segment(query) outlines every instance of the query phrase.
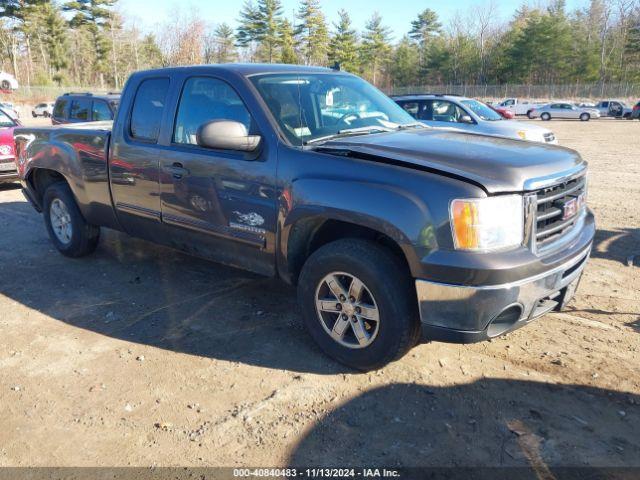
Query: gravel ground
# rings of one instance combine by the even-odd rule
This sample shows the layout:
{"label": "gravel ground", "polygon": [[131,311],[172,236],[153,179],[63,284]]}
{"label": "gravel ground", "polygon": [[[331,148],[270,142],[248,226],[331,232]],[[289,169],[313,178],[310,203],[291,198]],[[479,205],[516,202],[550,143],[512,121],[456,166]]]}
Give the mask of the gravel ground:
{"label": "gravel ground", "polygon": [[[640,122],[602,120],[587,122],[551,121],[561,144],[577,149],[591,164],[589,202],[597,215],[598,231],[593,254],[576,297],[567,312],[547,315],[529,326],[499,339],[474,345],[454,345],[424,341],[402,359],[377,372],[362,374],[343,368],[321,354],[301,327],[292,289],[273,281],[196,259],[106,230],[96,254],[86,259],[70,260],[54,252],[39,215],[25,202],[18,188],[0,187],[0,411],[0,466],[282,466],[287,465],[530,466],[537,472],[560,466],[640,466],[640,216],[635,202],[640,200]],[[633,254],[639,255],[631,267],[626,264]]]}

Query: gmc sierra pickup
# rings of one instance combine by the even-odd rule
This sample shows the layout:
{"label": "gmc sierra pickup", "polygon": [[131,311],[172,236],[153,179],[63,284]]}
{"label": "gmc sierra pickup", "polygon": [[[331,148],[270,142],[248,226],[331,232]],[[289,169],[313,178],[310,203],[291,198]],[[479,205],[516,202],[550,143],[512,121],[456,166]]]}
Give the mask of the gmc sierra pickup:
{"label": "gmc sierra pickup", "polygon": [[432,129],[417,123],[402,108],[361,78],[325,68],[252,64],[170,68],[136,73],[127,81],[114,122],[16,129],[17,165],[25,195],[42,215],[52,242],[63,255],[78,257],[93,252],[103,226],[202,257],[296,283],[302,315],[312,337],[326,353],[345,364],[364,370],[377,368],[405,354],[419,339],[422,326],[427,338],[458,342],[478,341],[509,332],[550,311],[562,308],[573,296],[591,249],[595,229],[594,218],[585,202],[587,165],[574,150],[531,142]]}

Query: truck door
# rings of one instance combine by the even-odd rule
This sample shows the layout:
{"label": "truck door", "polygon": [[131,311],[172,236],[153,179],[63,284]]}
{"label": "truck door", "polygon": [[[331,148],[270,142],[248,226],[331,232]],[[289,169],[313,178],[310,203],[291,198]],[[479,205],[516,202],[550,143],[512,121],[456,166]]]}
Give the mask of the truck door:
{"label": "truck door", "polygon": [[164,147],[157,145],[162,119],[165,114],[170,82],[168,77],[153,77],[142,80],[137,87],[130,113],[123,112],[118,117],[113,129],[113,136],[109,165],[112,196],[118,219],[127,233],[156,241],[162,238],[159,181],[159,161],[160,153]]}
{"label": "truck door", "polygon": [[161,220],[168,227],[173,246],[219,262],[269,275],[275,272],[275,238],[277,214],[275,186],[276,170],[276,154],[269,152],[264,140],[255,152],[208,149],[197,145],[196,132],[200,126],[212,120],[230,120],[242,123],[250,134],[261,134],[251,114],[237,92],[224,80],[209,76],[194,76],[186,79],[179,99],[169,147],[160,155],[161,185]]}

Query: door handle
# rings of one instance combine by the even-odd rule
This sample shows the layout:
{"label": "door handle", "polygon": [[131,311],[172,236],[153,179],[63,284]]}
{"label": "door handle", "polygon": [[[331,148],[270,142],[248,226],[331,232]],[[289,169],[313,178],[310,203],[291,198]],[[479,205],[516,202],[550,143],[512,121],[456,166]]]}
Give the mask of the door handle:
{"label": "door handle", "polygon": [[177,161],[170,166],[163,167],[163,170],[171,174],[174,179],[180,179],[184,177],[189,175],[190,173],[188,169],[184,168],[182,164]]}

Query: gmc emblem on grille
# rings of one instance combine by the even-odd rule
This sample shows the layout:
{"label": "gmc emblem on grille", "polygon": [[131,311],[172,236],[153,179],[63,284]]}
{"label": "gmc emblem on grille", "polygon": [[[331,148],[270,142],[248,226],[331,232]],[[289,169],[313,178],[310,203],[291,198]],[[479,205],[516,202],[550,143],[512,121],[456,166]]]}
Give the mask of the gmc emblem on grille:
{"label": "gmc emblem on grille", "polygon": [[562,206],[562,219],[567,220],[575,216],[580,210],[584,203],[584,194],[582,194],[577,197],[571,199],[564,202]]}

